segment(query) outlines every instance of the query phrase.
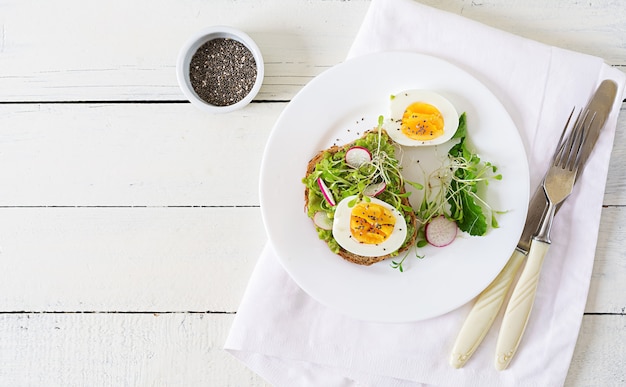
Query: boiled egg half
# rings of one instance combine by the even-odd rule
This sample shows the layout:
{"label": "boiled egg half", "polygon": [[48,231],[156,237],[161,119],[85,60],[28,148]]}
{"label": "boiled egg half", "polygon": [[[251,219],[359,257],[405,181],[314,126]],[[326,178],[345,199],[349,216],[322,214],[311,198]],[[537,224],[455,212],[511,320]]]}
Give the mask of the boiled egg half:
{"label": "boiled egg half", "polygon": [[340,201],[335,209],[332,233],[334,238],[342,248],[354,254],[369,257],[383,256],[396,251],[403,245],[407,235],[407,226],[404,217],[397,209],[385,202],[375,198],[357,199],[357,196],[350,196]]}
{"label": "boiled egg half", "polygon": [[391,138],[398,144],[408,146],[419,146],[436,145],[444,143],[451,139],[458,127],[459,117],[455,108],[446,98],[434,92],[426,90],[406,90],[391,96],[389,116],[385,129]]}

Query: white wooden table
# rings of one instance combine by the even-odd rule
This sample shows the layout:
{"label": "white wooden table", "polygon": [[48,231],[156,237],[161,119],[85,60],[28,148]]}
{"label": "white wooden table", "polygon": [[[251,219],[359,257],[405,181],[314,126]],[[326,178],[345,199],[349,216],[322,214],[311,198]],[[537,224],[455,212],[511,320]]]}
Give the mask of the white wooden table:
{"label": "white wooden table", "polygon": [[[221,349],[257,257],[266,240],[260,216],[257,176],[265,142],[278,115],[297,91],[317,74],[344,59],[370,2],[366,0],[202,1],[120,0],[98,3],[75,0],[0,1],[0,386],[201,386],[262,386],[266,384]],[[582,327],[566,386],[616,386],[626,384],[626,190],[626,114],[622,108],[605,198],[594,272]],[[595,55],[626,71],[626,4],[612,0],[422,0],[427,4],[545,43]],[[199,111],[184,99],[175,79],[175,63],[179,48],[195,31],[212,24],[229,24],[248,32],[262,48],[266,64],[266,80],[256,101],[240,112],[214,116]]]}

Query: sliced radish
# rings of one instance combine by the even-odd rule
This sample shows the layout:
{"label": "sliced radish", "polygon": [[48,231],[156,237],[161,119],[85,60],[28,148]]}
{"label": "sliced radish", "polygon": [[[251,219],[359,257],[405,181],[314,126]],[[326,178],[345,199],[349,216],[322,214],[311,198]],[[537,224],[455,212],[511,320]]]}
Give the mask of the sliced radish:
{"label": "sliced radish", "polygon": [[320,228],[326,230],[331,230],[333,225],[333,221],[330,219],[326,213],[322,211],[319,211],[314,214],[313,220],[315,225]]}
{"label": "sliced radish", "polygon": [[376,183],[368,185],[363,191],[363,195],[372,197],[376,196],[385,190],[386,186],[386,182],[379,182],[381,183]]}
{"label": "sliced radish", "polygon": [[345,157],[346,162],[350,167],[357,168],[366,163],[371,161],[371,155],[370,151],[366,148],[358,146],[354,146],[347,151]]}
{"label": "sliced radish", "polygon": [[425,235],[427,242],[436,247],[443,247],[448,245],[453,242],[456,237],[458,228],[456,223],[446,218],[445,216],[441,215],[431,220],[426,226],[425,231]]}
{"label": "sliced radish", "polygon": [[337,204],[336,203],[331,192],[324,182],[321,178],[318,178],[317,181],[319,187],[325,199],[331,206],[335,206]]}

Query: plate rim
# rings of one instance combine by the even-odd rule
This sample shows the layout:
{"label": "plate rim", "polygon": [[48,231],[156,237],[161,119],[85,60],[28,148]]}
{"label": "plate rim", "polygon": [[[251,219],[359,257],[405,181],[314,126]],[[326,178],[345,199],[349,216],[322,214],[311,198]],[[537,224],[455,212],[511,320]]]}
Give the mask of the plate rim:
{"label": "plate rim", "polygon": [[[518,128],[507,109],[497,97],[484,83],[468,72],[457,65],[439,57],[420,53],[404,51],[383,51],[352,58],[329,68],[308,82],[292,99],[283,110],[277,119],[268,138],[261,163],[259,189],[261,213],[269,241],[273,245],[278,261],[293,281],[306,293],[314,299],[333,310],[360,320],[375,322],[404,322],[417,321],[436,317],[458,308],[468,302],[480,292],[470,295],[451,308],[421,317],[416,314],[412,316],[386,318],[384,317],[373,318],[339,308],[337,306],[320,299],[305,286],[301,282],[288,263],[290,259],[281,255],[280,246],[275,245],[272,231],[268,221],[268,216],[265,195],[267,190],[264,185],[269,152],[278,134],[277,128],[279,128],[286,116],[290,111],[306,93],[318,83],[323,81],[334,73],[342,69],[362,62],[366,62],[375,57],[385,57],[404,56],[416,59],[426,59],[444,64],[460,74],[478,84],[490,95],[507,118],[511,127],[515,129],[515,141],[518,146],[517,150],[524,157],[516,161],[523,164],[521,169],[525,172],[522,180],[518,175],[517,180],[521,180],[525,190],[523,210],[523,221],[518,226],[513,239],[518,240],[524,226],[530,193],[530,175],[527,155]],[[507,256],[497,268],[483,289],[494,279],[508,261]],[[316,237],[314,229],[310,231]],[[515,244],[511,248],[512,253],[515,248]]]}

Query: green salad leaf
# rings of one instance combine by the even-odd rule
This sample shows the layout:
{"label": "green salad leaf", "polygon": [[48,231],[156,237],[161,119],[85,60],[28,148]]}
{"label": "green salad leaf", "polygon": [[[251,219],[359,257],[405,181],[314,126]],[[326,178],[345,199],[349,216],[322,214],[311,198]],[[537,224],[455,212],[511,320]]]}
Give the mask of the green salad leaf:
{"label": "green salad leaf", "polygon": [[[393,144],[382,131],[382,116],[377,129],[354,141],[353,145],[368,149],[372,155],[372,160],[356,168],[346,165],[345,156],[348,148],[335,152],[324,151],[320,160],[316,165],[314,171],[301,180],[308,189],[308,204],[307,215],[312,218],[319,211],[325,212],[332,220],[335,208],[327,203],[317,183],[317,179],[321,177],[337,202],[347,197],[355,195],[362,197],[363,190],[369,185],[384,182],[387,187],[376,197],[391,205],[404,214],[408,225],[407,240],[415,233],[408,214],[414,211],[411,207],[402,202],[403,198],[408,197],[411,192],[404,192],[404,186],[405,182],[402,176],[400,162],[396,157],[396,150]],[[322,240],[326,241],[333,252],[339,252],[339,247],[334,239],[330,230],[323,230],[318,228],[318,235]]]}
{"label": "green salad leaf", "polygon": [[479,184],[488,184],[490,180],[502,180],[502,175],[497,173],[497,167],[489,162],[483,162],[467,145],[467,133],[465,113],[461,116],[460,125],[460,142],[451,148],[448,154],[454,169],[454,177],[451,181],[448,194],[448,200],[451,218],[455,220],[461,230],[473,235],[481,236],[486,234],[490,225],[497,228],[497,223],[494,212],[491,208],[478,194]]}
{"label": "green salad leaf", "polygon": [[[418,215],[424,225],[437,216],[443,215],[456,222],[460,230],[475,236],[481,236],[486,234],[489,228],[498,226],[494,210],[479,196],[479,189],[481,185],[488,185],[490,180],[502,180],[502,175],[497,173],[497,167],[489,162],[483,161],[469,146],[467,142],[467,131],[466,114],[464,113],[460,116],[458,129],[452,139],[460,140],[448,152],[446,161],[441,168],[431,173],[427,179],[428,182]],[[423,235],[420,235],[419,242],[423,243]]]}
{"label": "green salad leaf", "polygon": [[[329,205],[317,183],[318,177],[323,180],[337,203],[347,197],[355,195],[359,198],[364,197],[363,192],[369,185],[385,182],[386,187],[377,197],[393,206],[405,215],[408,227],[407,242],[415,232],[409,214],[415,211],[420,222],[416,247],[423,247],[427,244],[424,233],[425,226],[435,217],[443,215],[456,222],[460,230],[475,236],[485,235],[489,229],[498,227],[496,213],[478,194],[492,180],[502,180],[502,175],[498,173],[495,165],[481,159],[472,149],[468,143],[468,133],[466,116],[464,112],[459,118],[459,127],[450,141],[456,141],[445,157],[440,168],[426,174],[424,184],[404,180],[401,171],[400,161],[396,158],[396,149],[393,143],[382,131],[382,117],[380,117],[377,130],[371,131],[355,141],[352,145],[368,149],[371,154],[371,161],[364,163],[357,168],[347,165],[345,156],[350,147],[334,152],[324,151],[314,170],[302,180],[308,189],[308,202],[307,215],[313,218],[317,212],[322,211],[333,220],[335,207]],[[403,203],[403,199],[411,194],[403,189],[406,183],[423,192],[423,198],[417,210]],[[340,249],[330,230],[317,228],[319,238],[326,241],[332,251],[337,253]],[[400,260],[392,261],[391,267],[403,272],[406,255]],[[423,258],[416,251],[416,257]]]}

